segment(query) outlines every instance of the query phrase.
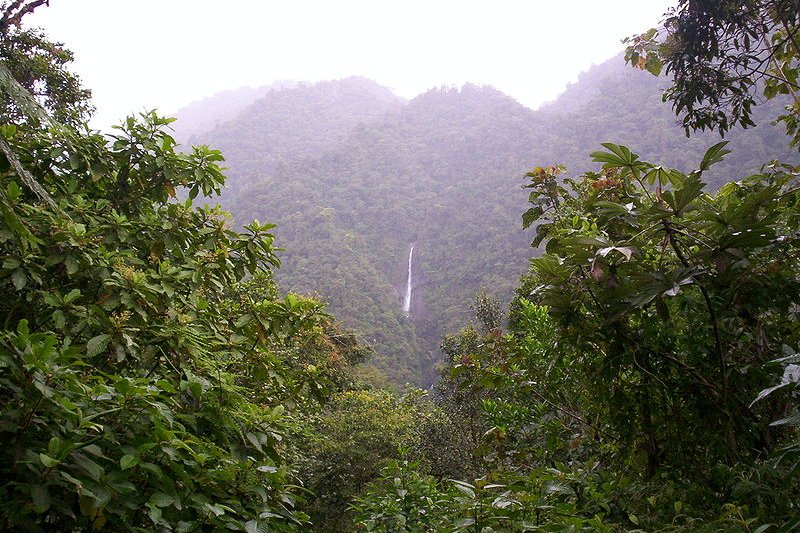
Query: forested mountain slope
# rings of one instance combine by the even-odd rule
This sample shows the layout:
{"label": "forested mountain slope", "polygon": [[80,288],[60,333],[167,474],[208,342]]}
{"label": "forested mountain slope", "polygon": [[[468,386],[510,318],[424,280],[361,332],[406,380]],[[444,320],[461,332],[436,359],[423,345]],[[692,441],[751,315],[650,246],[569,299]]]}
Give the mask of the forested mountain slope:
{"label": "forested mountain slope", "polygon": [[225,122],[229,121],[257,99],[264,96],[274,86],[263,86],[257,88],[245,87],[221,92],[209,97],[191,103],[178,111],[175,118],[180,122],[176,137],[181,142],[191,142],[192,137],[198,134],[203,134]]}
{"label": "forested mountain slope", "polygon": [[[572,175],[587,169],[587,154],[606,141],[628,145],[648,160],[685,169],[693,168],[708,146],[719,140],[713,133],[685,138],[668,106],[661,103],[662,80],[624,67],[621,57],[589,70],[557,100],[534,112],[493,88],[472,86],[434,89],[406,103],[372,82],[356,78],[270,92],[221,125],[192,139],[224,150],[231,186],[222,203],[240,222],[254,218],[279,224],[275,231],[279,245],[287,250],[277,277],[285,288],[324,295],[335,315],[357,329],[378,349],[377,365],[395,382],[430,383],[441,334],[461,327],[470,313],[465,305],[481,287],[502,298],[510,295],[532,252],[529,245],[532,235],[522,231],[520,220],[528,196],[521,189],[525,172],[535,165],[565,163]],[[710,178],[717,183],[758,168],[760,162],[779,155],[786,161],[794,157],[783,134],[762,118],[757,129],[730,133],[732,153]],[[402,311],[409,245],[414,244],[414,285],[410,317]],[[762,106],[763,117],[777,116],[774,106]]]}
{"label": "forested mountain slope", "polygon": [[198,135],[202,136],[237,117],[244,109],[252,105],[255,101],[268,95],[285,89],[296,88],[299,84],[293,81],[283,80],[254,88],[247,86],[220,92],[193,102],[183,107],[174,114],[179,123],[175,136],[180,143],[192,143],[198,139]]}
{"label": "forested mountain slope", "polygon": [[191,143],[209,143],[224,153],[233,172],[238,176],[229,183],[229,192],[251,182],[263,182],[278,162],[316,156],[345,139],[356,125],[376,119],[391,110],[401,107],[404,101],[386,89],[367,79],[354,77],[343,80],[319,83],[314,85],[300,84],[292,88],[279,87],[268,91],[266,95],[244,108],[231,120],[220,124],[207,133],[197,133],[190,139]]}

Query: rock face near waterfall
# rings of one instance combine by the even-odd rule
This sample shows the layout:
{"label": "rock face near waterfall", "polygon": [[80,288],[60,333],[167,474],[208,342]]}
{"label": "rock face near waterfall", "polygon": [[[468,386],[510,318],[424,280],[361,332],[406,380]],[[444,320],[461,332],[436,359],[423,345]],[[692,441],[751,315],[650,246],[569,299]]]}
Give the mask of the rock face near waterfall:
{"label": "rock face near waterfall", "polygon": [[[660,102],[660,80],[624,67],[620,57],[590,70],[558,100],[534,112],[491,87],[436,88],[407,103],[371,81],[359,78],[271,90],[207,132],[192,131],[193,139],[225,150],[230,187],[222,202],[240,224],[254,218],[275,223],[278,245],[286,249],[276,275],[282,287],[323,295],[335,315],[357,330],[378,350],[375,365],[394,383],[430,384],[442,334],[463,327],[471,314],[466,304],[481,289],[508,301],[519,274],[526,271],[532,235],[522,230],[520,218],[527,206],[524,173],[535,165],[565,163],[573,174],[587,169],[588,154],[605,141],[625,144],[648,160],[691,170],[707,147],[719,140],[711,134],[685,139],[670,110]],[[714,169],[717,183],[744,176],[760,162],[783,152],[788,162],[795,158],[782,132],[771,129],[765,116],[778,115],[777,106],[760,106],[760,128],[730,134],[732,154]],[[409,278],[413,272],[413,296],[406,307]]]}

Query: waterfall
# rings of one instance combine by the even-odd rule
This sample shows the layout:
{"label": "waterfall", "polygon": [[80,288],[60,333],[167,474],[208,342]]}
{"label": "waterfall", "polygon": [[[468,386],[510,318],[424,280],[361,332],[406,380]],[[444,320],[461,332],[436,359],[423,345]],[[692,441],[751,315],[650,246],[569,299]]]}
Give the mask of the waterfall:
{"label": "waterfall", "polygon": [[412,245],[410,249],[408,258],[407,277],[407,284],[404,301],[403,309],[405,313],[410,315],[411,300],[412,294],[412,262],[414,246]]}

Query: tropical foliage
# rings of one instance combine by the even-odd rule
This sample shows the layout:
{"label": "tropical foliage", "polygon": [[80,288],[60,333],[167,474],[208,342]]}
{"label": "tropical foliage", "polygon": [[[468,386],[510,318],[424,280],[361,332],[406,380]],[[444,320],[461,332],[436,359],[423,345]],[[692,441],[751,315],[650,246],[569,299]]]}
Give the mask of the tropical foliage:
{"label": "tropical foliage", "polygon": [[[0,2],[0,88],[4,94],[0,130],[0,454],[0,529],[13,531],[337,531],[412,532],[633,531],[791,531],[800,526],[800,411],[800,333],[797,316],[800,305],[800,167],[770,160],[786,153],[770,129],[749,136],[750,150],[738,156],[726,142],[673,141],[664,126],[672,118],[648,102],[622,113],[614,96],[630,91],[637,73],[601,65],[565,94],[559,105],[531,113],[491,88],[436,89],[406,104],[366,79],[272,88],[245,121],[253,136],[240,143],[235,121],[216,129],[242,179],[226,193],[240,216],[264,209],[286,226],[291,287],[320,291],[382,351],[371,366],[358,365],[372,355],[356,334],[343,328],[317,299],[280,290],[274,279],[280,263],[273,224],[235,222],[222,208],[201,202],[223,192],[222,153],[204,146],[179,149],[168,120],[153,112],[126,119],[110,136],[88,130],[89,93],[65,68],[70,52],[18,24],[44,0]],[[670,14],[661,37],[652,32],[632,40],[627,60],[655,73],[665,66],[676,82],[668,92],[688,129],[746,125],[776,108],[753,109],[752,90],[794,98],[797,19],[788,2],[685,0]],[[467,321],[461,293],[487,284],[474,298],[471,323],[442,339],[438,380],[429,390],[400,389],[400,381],[432,382],[433,339]],[[534,168],[527,175],[528,206],[498,185],[533,154],[570,164]],[[401,312],[394,292],[403,280],[409,243],[415,243],[417,298],[408,317]],[[614,134],[647,144],[643,157],[621,144],[603,143],[589,164],[578,163],[578,150]],[[536,250],[506,313],[494,294],[510,293],[531,239]],[[749,60],[761,66],[753,82],[733,79]],[[782,120],[794,137],[792,100]],[[698,26],[699,15],[710,16],[711,33]],[[521,214],[525,233],[515,231],[510,220]],[[710,84],[708,64],[717,64],[720,76]],[[293,131],[278,141],[279,128]]]}
{"label": "tropical foliage", "polygon": [[360,527],[366,531],[614,531],[634,529],[669,531],[789,530],[797,525],[798,464],[796,422],[796,339],[798,199],[797,169],[778,165],[711,193],[704,192],[703,173],[725,155],[725,142],[712,146],[695,170],[687,173],[646,163],[624,146],[609,144],[591,156],[604,167],[575,179],[563,178],[562,167],[535,168],[529,175],[531,207],[523,219],[537,228],[535,243],[544,245],[544,254],[533,260],[512,307],[507,331],[501,331],[495,307],[482,296],[475,304],[477,323],[445,341],[446,366],[439,403],[468,436],[460,444],[473,452],[474,462],[458,482],[430,476],[425,466],[393,462],[354,505]]}
{"label": "tropical foliage", "polygon": [[672,102],[675,112],[682,116],[685,132],[715,128],[724,134],[737,125],[744,127],[756,126],[753,115],[759,92],[768,100],[780,97],[787,102],[784,111],[779,117],[795,147],[800,141],[800,86],[798,82],[798,68],[800,60],[798,5],[795,0],[681,0],[676,8],[667,14],[663,26],[628,40],[626,59],[632,66],[647,70],[656,75],[664,68],[674,81],[663,96]]}
{"label": "tropical foliage", "polygon": [[6,97],[25,118],[1,126],[2,220],[0,224],[3,334],[0,340],[0,377],[2,420],[2,529],[31,531],[89,529],[188,531],[209,528],[290,530],[308,517],[297,509],[282,444],[300,414],[347,381],[340,369],[364,355],[351,335],[339,331],[320,303],[293,295],[279,297],[269,270],[278,265],[268,225],[254,222],[238,233],[221,209],[175,200],[176,188],[184,188],[190,198],[218,193],[223,181],[220,152],[201,147],[184,154],[175,152],[175,142],[164,130],[169,121],[152,113],[129,119],[109,138],[60,124],[8,76]]}
{"label": "tropical foliage", "polygon": [[[407,382],[428,386],[436,380],[435,366],[441,336],[465,326],[470,318],[464,307],[481,288],[507,302],[527,265],[529,236],[519,227],[519,213],[525,209],[525,198],[518,193],[519,179],[533,161],[559,161],[578,173],[591,167],[585,155],[610,138],[622,144],[634,143],[647,160],[689,169],[717,139],[710,134],[686,140],[669,109],[660,102],[661,80],[626,67],[619,57],[590,69],[555,102],[533,112],[493,88],[473,86],[434,89],[406,103],[392,98],[388,90],[365,79],[353,79],[272,90],[227,121],[195,138],[224,149],[231,179],[221,201],[239,222],[265,218],[277,224],[276,236],[285,249],[276,279],[286,288],[324,297],[337,317],[358,330],[379,354],[372,362],[400,387]],[[772,157],[797,160],[780,130],[767,123],[782,107],[777,101],[754,116],[763,125],[751,131],[730,132],[733,153],[705,174],[713,190],[744,169],[753,173]],[[414,286],[410,318],[403,311],[409,244],[414,243]]]}

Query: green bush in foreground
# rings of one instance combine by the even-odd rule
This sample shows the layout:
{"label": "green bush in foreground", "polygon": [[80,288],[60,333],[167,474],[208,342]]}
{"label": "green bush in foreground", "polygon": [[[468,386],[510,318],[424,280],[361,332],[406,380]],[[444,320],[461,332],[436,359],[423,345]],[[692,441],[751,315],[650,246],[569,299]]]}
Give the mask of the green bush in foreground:
{"label": "green bush in foreground", "polygon": [[[329,320],[318,303],[291,295],[279,300],[268,270],[277,265],[268,224],[250,223],[242,233],[231,230],[222,210],[175,199],[176,189],[183,186],[190,198],[217,193],[223,182],[220,153],[203,147],[181,155],[165,129],[169,121],[148,113],[139,120],[129,119],[111,139],[55,124],[45,130],[23,122],[2,126],[0,165],[0,312],[4,328],[0,335],[0,438],[3,443],[0,465],[0,528],[32,531],[101,528],[136,531],[218,529],[287,530],[307,519],[295,506],[281,445],[294,410],[327,395],[336,378],[334,353],[338,353]],[[298,349],[311,343],[316,342],[315,351]]]}

